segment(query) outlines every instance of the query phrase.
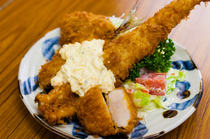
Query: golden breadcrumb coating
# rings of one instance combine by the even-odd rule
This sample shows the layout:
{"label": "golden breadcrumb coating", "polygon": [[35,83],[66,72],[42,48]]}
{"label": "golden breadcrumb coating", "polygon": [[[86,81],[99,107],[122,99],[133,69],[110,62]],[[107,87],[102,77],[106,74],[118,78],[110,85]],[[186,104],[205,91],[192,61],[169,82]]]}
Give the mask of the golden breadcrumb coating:
{"label": "golden breadcrumb coating", "polygon": [[129,119],[127,127],[121,128],[119,128],[120,133],[127,134],[131,133],[132,132],[134,127],[136,127],[139,121],[139,119],[137,117],[137,109],[133,101],[133,97],[132,94],[127,93],[125,88],[123,87],[119,87],[122,88],[124,91],[124,95],[128,105],[128,109],[131,111],[129,111],[131,116],[130,121]]}
{"label": "golden breadcrumb coating", "polygon": [[88,91],[81,99],[78,105],[77,114],[78,118],[82,125],[85,129],[87,133],[92,134],[97,134],[103,136],[115,135],[117,132],[117,130],[113,122],[107,106],[101,91],[98,86],[97,86],[88,90]]}
{"label": "golden breadcrumb coating", "polygon": [[[139,120],[137,116],[137,110],[135,104],[134,105],[132,94],[129,94],[127,93],[125,88],[123,87],[118,87],[108,94],[107,99],[107,103],[109,107],[110,111],[110,112],[115,123],[119,130],[119,133],[124,134],[128,134],[132,132],[133,128],[137,126]],[[128,112],[127,114],[124,112]],[[128,123],[125,125],[123,124]],[[116,94],[111,94],[114,93]]]}
{"label": "golden breadcrumb coating", "polygon": [[[86,40],[98,39],[109,40],[113,38],[115,34],[114,33],[115,28],[111,21],[106,17],[101,15],[95,15],[91,13],[83,12],[74,12],[76,13],[66,14],[60,22],[61,34],[60,43],[61,45],[71,43],[80,42],[80,43]],[[52,89],[51,84],[51,78],[53,78],[61,68],[61,67],[65,62],[57,51],[55,55],[53,56],[51,61],[47,61],[47,63],[43,65],[42,66],[39,72],[38,77],[38,82],[41,87],[42,88],[46,88],[44,89],[48,90]]]}
{"label": "golden breadcrumb coating", "polygon": [[49,61],[43,65],[42,65],[38,75],[38,82],[41,88],[45,89],[47,90],[52,89],[51,84],[51,78],[55,76],[56,76],[57,72],[59,71],[61,67],[65,62],[66,61],[62,59],[59,53],[56,53],[52,58],[52,59],[53,60]]}
{"label": "golden breadcrumb coating", "polygon": [[[105,42],[103,58],[105,66],[113,72],[117,81],[115,85],[120,86],[122,82],[128,77],[129,71],[133,66],[135,64],[143,58],[152,54],[160,41],[164,41],[173,28],[183,19],[187,18],[190,12],[195,6],[201,2],[201,0],[174,0],[141,25],[129,33],[121,35],[117,38],[113,38],[114,34],[114,27],[110,21],[103,16],[99,16],[84,12],[79,12],[68,15],[61,21],[61,37],[60,44],[79,42],[86,40],[99,39],[110,40]],[[63,123],[65,118],[71,120],[76,113],[87,133],[92,133],[104,136],[114,135],[119,132],[124,133],[129,133],[135,125],[135,120],[131,120],[129,123],[129,127],[122,129],[115,128],[115,124],[113,122],[105,102],[101,91],[98,86],[92,88],[86,93],[84,97],[80,98],[71,91],[71,87],[68,83],[55,88],[47,94],[38,94],[35,99],[38,104],[38,108],[42,115],[52,124]],[[64,62],[57,53],[50,62],[43,65],[38,76],[40,86],[45,89],[49,87],[51,78],[55,76],[57,72],[64,63]],[[135,109],[131,104],[129,109]],[[202,0],[206,2],[210,0]],[[135,112],[131,115],[135,115]]]}
{"label": "golden breadcrumb coating", "polygon": [[71,43],[80,42],[80,43],[84,41],[85,40],[91,41],[93,39],[102,39],[104,40],[111,39],[113,38],[115,34],[114,35],[115,28],[111,21],[105,16],[101,15],[97,15],[83,11],[84,12],[77,12],[69,14],[66,14],[63,18],[60,23],[61,33],[60,43],[61,45]]}
{"label": "golden breadcrumb coating", "polygon": [[76,94],[71,91],[71,87],[70,84],[64,84],[61,86],[56,87],[47,94],[44,94],[38,93],[36,97],[35,98],[35,102],[38,103],[38,109],[48,122],[52,124],[65,124],[65,122],[64,120],[66,119],[71,121],[74,115],[75,117],[76,113],[76,107],[80,97]]}
{"label": "golden breadcrumb coating", "polygon": [[199,4],[202,0],[175,0],[168,5],[163,8],[152,17],[150,18],[131,32],[124,34],[106,44],[103,56],[105,66],[113,72],[117,80],[125,80],[129,76],[129,72],[132,68],[134,64],[135,64],[145,57],[151,55],[160,42],[165,40],[168,36],[168,35],[175,26],[180,23],[181,20],[187,18],[190,12],[194,7],[195,5]]}

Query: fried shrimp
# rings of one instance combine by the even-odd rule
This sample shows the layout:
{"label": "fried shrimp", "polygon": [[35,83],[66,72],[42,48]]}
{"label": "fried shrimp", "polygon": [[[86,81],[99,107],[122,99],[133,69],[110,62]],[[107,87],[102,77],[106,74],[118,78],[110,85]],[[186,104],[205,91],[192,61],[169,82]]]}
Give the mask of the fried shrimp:
{"label": "fried shrimp", "polygon": [[118,81],[117,86],[120,85],[120,81],[124,81],[129,75],[129,71],[133,66],[135,64],[143,58],[152,54],[158,45],[160,41],[164,41],[173,28],[189,15],[190,11],[194,8],[195,5],[199,4],[202,0],[175,0],[168,5],[163,8],[152,17],[150,18],[141,25],[132,31],[122,35],[106,44],[103,57],[105,66],[113,72],[117,81]]}
{"label": "fried shrimp", "polygon": [[[115,87],[119,87],[124,80],[129,76],[129,70],[139,61],[146,56],[150,56],[154,52],[160,41],[164,41],[173,28],[189,15],[190,11],[194,8],[195,5],[199,4],[202,0],[175,0],[166,6],[142,24],[132,31],[114,38],[113,25],[103,16],[98,16],[84,12],[79,12],[68,15],[61,21],[61,37],[60,44],[68,43],[81,42],[85,40],[98,39],[103,39],[107,40],[104,46],[103,55],[103,63],[107,69],[112,71],[116,80]],[[71,120],[73,116],[77,116],[87,133],[98,134],[104,136],[114,135],[119,133],[126,134],[130,133],[137,123],[138,122],[136,109],[130,97],[122,87],[117,88],[105,95],[105,99],[98,85],[92,87],[81,97],[72,92],[70,83],[66,83],[60,86],[57,86],[47,94],[43,94],[39,93],[34,100],[38,103],[38,109],[48,122],[53,123],[51,124],[64,123],[65,119]],[[51,82],[51,78],[55,76],[58,71],[65,62],[57,53],[52,59],[53,60],[43,65],[38,76],[40,86],[44,88],[48,88]],[[127,114],[119,114],[116,110]],[[210,0],[203,0],[204,3]]]}

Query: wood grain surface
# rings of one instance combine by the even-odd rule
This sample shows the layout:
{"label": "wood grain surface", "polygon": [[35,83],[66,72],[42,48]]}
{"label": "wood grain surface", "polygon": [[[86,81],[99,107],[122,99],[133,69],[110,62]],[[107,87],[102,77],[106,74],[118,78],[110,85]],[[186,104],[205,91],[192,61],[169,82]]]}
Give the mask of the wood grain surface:
{"label": "wood grain surface", "polygon": [[[35,138],[56,139],[60,139],[63,137],[58,136],[42,126],[33,118],[20,98],[18,86],[18,73],[20,62],[21,60],[29,49],[34,43],[48,32],[58,27],[59,21],[64,14],[76,11],[87,11],[96,14],[102,14],[108,16],[116,15],[121,17],[122,13],[127,14],[131,8],[135,1],[136,0],[56,0],[14,0],[7,6],[0,11],[0,138],[19,138],[24,139]],[[178,127],[159,138],[162,139],[205,139],[210,138],[210,107],[209,103],[210,97],[210,5],[205,6],[203,2],[200,6],[196,6],[194,10],[191,13],[188,20],[185,20],[172,31],[169,37],[180,44],[186,47],[189,52],[200,69],[203,77],[204,87],[204,91],[202,99],[196,111],[192,115],[191,117]],[[166,4],[170,3],[171,0],[141,0],[137,16],[146,17],[151,16]],[[7,0],[0,0],[0,6],[4,5]]]}

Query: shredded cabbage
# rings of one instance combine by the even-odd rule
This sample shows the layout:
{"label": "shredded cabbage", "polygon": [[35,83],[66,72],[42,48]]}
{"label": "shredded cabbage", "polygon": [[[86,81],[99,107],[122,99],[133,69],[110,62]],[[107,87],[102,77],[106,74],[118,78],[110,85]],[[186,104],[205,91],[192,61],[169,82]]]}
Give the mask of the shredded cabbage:
{"label": "shredded cabbage", "polygon": [[129,80],[128,80],[122,85],[126,88],[125,89],[129,90],[129,92],[132,92],[133,96],[134,104],[140,109],[145,111],[149,111],[152,110],[156,108],[161,108],[163,107],[162,102],[163,104],[163,97],[154,95],[150,95],[149,92],[149,90],[144,86],[138,83],[134,83],[133,81]]}
{"label": "shredded cabbage", "polygon": [[133,92],[133,96],[134,104],[139,107],[141,107],[147,105],[151,100],[150,99],[150,95],[146,93],[144,93],[140,90]]}
{"label": "shredded cabbage", "polygon": [[168,73],[167,72],[166,85],[166,94],[170,94],[175,88],[176,83],[177,79],[179,81],[184,81],[186,77],[187,72],[186,71],[182,71],[171,68],[170,69]]}
{"label": "shredded cabbage", "polygon": [[[134,103],[137,107],[138,115],[141,116],[145,117],[146,113],[147,113],[158,108],[163,108],[165,107],[163,101],[165,97],[165,96],[150,95],[149,92],[149,91],[145,86],[130,80],[130,78],[123,83],[123,85],[128,91],[129,92],[133,94],[133,99]],[[186,71],[182,71],[170,68],[169,72],[167,73],[166,84],[166,92],[167,96],[169,94],[175,89],[176,81],[184,81],[187,73]]]}

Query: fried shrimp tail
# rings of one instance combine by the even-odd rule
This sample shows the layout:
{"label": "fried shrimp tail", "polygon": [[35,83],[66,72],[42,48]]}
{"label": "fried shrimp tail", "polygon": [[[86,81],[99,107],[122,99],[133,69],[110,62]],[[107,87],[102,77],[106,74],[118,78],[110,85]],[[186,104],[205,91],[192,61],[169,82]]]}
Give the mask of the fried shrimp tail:
{"label": "fried shrimp tail", "polygon": [[115,31],[115,36],[119,35],[119,34],[128,30],[134,27],[141,25],[144,21],[144,19],[138,18],[135,17],[135,14],[138,9],[139,1],[140,0],[136,0],[136,1],[132,8],[129,12],[128,16],[126,17],[122,23]]}
{"label": "fried shrimp tail", "polygon": [[[136,28],[131,31],[116,37],[115,35],[128,28],[130,24],[136,23],[134,17],[139,0],[137,0],[129,14],[119,29],[115,31],[115,27],[105,16],[95,15],[84,12],[78,12],[67,15],[64,18],[61,22],[61,38],[60,43],[62,44],[80,42],[80,43],[86,40],[101,39],[105,39],[105,45],[103,46],[103,60],[99,62],[103,64],[103,68],[112,72],[111,77],[116,80],[114,91],[111,89],[104,95],[101,88],[102,84],[91,84],[88,91],[84,91],[84,96],[79,96],[73,92],[73,82],[69,81],[71,83],[63,83],[62,85],[53,87],[51,85],[51,80],[61,68],[61,67],[66,61],[62,59],[59,53],[55,54],[52,60],[43,65],[38,75],[39,79],[38,81],[40,86],[45,89],[53,89],[47,94],[38,93],[38,94],[35,98],[35,102],[38,103],[38,109],[50,124],[65,124],[65,119],[71,120],[76,115],[85,130],[89,134],[95,134],[103,136],[107,136],[119,134],[129,134],[138,123],[137,114],[137,110],[132,98],[123,87],[119,87],[125,79],[129,76],[129,72],[133,67],[133,65],[137,63],[146,56],[151,56],[160,42],[165,40],[174,27],[189,15],[191,10],[202,1],[207,3],[209,0],[175,0],[163,8],[152,17]],[[79,70],[78,74],[75,74],[64,71],[70,75],[68,76],[81,75],[86,72]],[[92,75],[96,73],[91,70],[86,73]],[[101,77],[91,77],[96,80]],[[67,68],[71,69],[72,64],[70,64]],[[84,63],[87,62],[88,58],[86,58]],[[90,64],[85,68],[90,68]],[[90,79],[85,82],[89,83]],[[81,66],[73,66],[77,68]],[[98,67],[96,62],[95,66]]]}
{"label": "fried shrimp tail", "polygon": [[180,23],[181,20],[187,18],[190,12],[195,6],[201,2],[201,0],[175,0],[168,5],[163,8],[152,17],[150,18],[141,25],[132,31],[122,35],[106,44],[103,57],[105,66],[113,72],[118,82],[125,80],[129,76],[129,72],[133,65],[137,63],[146,56],[153,54],[153,53],[160,42],[165,40],[168,36],[168,35],[175,26]]}

